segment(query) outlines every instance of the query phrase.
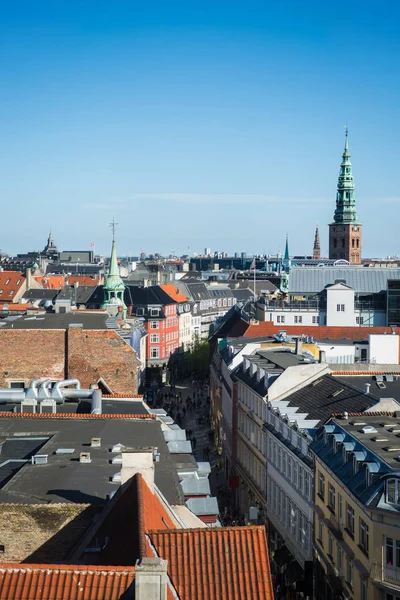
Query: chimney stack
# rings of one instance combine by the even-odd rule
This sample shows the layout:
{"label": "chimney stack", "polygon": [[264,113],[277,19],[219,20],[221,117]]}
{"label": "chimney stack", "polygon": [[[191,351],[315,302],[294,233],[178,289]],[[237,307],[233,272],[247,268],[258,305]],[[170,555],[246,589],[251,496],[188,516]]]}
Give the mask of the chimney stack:
{"label": "chimney stack", "polygon": [[365,394],[369,394],[370,389],[371,385],[370,383],[365,383]]}
{"label": "chimney stack", "polygon": [[122,452],[121,484],[123,484],[130,479],[138,472],[142,475],[152,492],[154,492],[154,447],[147,447],[149,448],[131,449]]}
{"label": "chimney stack", "polygon": [[167,561],[158,557],[152,558],[143,557],[135,563],[135,600],[167,600]]}
{"label": "chimney stack", "polygon": [[28,267],[26,270],[26,291],[28,291],[31,289],[32,281],[32,276],[31,269]]}
{"label": "chimney stack", "polygon": [[303,343],[298,337],[295,342],[295,351],[296,355],[302,355]]}
{"label": "chimney stack", "polygon": [[324,350],[320,350],[319,357],[319,363],[325,363],[326,361],[326,352]]}

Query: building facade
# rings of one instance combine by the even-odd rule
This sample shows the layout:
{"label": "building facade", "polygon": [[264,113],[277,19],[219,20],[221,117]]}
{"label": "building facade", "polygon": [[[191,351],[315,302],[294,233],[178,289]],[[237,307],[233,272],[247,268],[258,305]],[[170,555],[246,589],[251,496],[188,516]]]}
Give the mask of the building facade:
{"label": "building facade", "polygon": [[345,413],[327,423],[311,446],[315,461],[315,520],[314,543],[316,566],[317,598],[327,600],[338,598],[361,600],[397,600],[400,595],[400,482],[396,454],[398,423],[397,413],[380,413]]}

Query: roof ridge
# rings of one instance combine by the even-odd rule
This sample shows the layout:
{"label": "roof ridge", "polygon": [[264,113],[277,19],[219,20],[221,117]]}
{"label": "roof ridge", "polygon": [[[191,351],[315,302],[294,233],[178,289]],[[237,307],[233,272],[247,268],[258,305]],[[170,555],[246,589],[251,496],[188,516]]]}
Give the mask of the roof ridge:
{"label": "roof ridge", "polygon": [[107,571],[127,572],[134,573],[135,567],[131,566],[115,566],[93,565],[76,565],[52,564],[8,563],[0,563],[0,570],[10,569],[17,570],[51,570],[74,571]]}
{"label": "roof ridge", "polygon": [[206,534],[212,534],[213,532],[226,531],[230,532],[231,531],[237,532],[244,531],[242,532],[251,531],[256,531],[265,532],[265,525],[248,525],[246,526],[230,526],[226,527],[222,526],[218,527],[208,527],[172,529],[152,529],[147,531],[148,534],[155,534],[153,533],[162,534],[182,534],[187,533],[198,532]]}
{"label": "roof ridge", "polygon": [[387,416],[396,417],[396,412],[399,412],[397,411],[367,411],[363,412],[346,412],[346,416],[344,413],[332,413],[332,417],[335,418],[340,418],[344,419],[345,415],[347,419],[347,417],[358,417],[381,416]]}
{"label": "roof ridge", "polygon": [[133,476],[136,486],[137,490],[137,517],[138,531],[139,553],[141,558],[146,556],[146,547],[147,547],[145,534],[144,529],[144,507],[143,486],[145,485],[145,481],[141,473],[139,472]]}
{"label": "roof ridge", "polygon": [[94,414],[74,413],[22,413],[0,412],[0,418],[6,418],[47,419],[47,420],[52,419],[132,419],[151,420],[156,419],[157,415],[148,413],[143,414],[127,413]]}

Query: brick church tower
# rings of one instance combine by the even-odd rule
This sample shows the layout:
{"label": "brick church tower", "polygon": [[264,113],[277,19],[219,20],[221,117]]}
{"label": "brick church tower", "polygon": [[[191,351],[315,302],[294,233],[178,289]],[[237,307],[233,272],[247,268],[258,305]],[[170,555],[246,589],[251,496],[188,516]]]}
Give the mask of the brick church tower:
{"label": "brick church tower", "polygon": [[361,264],[362,246],[362,225],[358,222],[357,217],[354,190],[354,181],[352,171],[352,167],[348,145],[348,131],[346,128],[346,133],[345,146],[342,159],[338,181],[336,201],[336,209],[334,215],[334,222],[329,225],[329,258],[334,260],[343,259],[354,265]]}

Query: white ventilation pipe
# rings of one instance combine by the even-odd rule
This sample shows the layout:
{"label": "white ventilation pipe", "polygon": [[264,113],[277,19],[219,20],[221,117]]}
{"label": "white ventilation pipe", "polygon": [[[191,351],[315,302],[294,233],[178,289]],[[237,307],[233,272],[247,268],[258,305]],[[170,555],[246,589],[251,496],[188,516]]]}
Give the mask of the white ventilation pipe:
{"label": "white ventilation pipe", "polygon": [[52,391],[51,395],[53,399],[63,399],[66,397],[65,392],[70,391],[74,390],[67,390],[61,389],[71,385],[75,385],[75,390],[81,390],[80,381],[77,379],[70,379],[68,380],[58,381],[55,385]]}
{"label": "white ventilation pipe", "polygon": [[51,379],[45,379],[41,384],[39,387],[38,396],[39,399],[43,399],[50,398],[51,396],[49,388],[51,387],[52,383]]}
{"label": "white ventilation pipe", "polygon": [[27,388],[26,397],[29,398],[37,398],[38,396],[38,387],[41,382],[44,381],[44,378],[39,378],[32,380],[28,389]]}

